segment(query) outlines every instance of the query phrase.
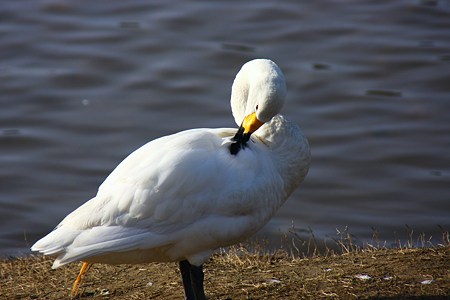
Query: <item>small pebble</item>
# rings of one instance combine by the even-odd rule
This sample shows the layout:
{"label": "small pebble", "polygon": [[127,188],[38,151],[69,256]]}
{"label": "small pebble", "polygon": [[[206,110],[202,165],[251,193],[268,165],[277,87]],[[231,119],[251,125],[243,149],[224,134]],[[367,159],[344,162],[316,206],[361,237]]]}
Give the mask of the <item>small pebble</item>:
{"label": "small pebble", "polygon": [[426,285],[429,284],[430,284],[434,282],[434,280],[430,279],[429,280],[425,280],[420,283]]}
{"label": "small pebble", "polygon": [[271,284],[280,283],[281,283],[281,280],[279,280],[274,278],[267,281]]}
{"label": "small pebble", "polygon": [[354,277],[362,280],[368,280],[372,278],[368,275],[364,274],[358,274],[360,275],[357,275]]}
{"label": "small pebble", "polygon": [[99,295],[103,296],[108,295],[111,293],[106,289],[102,289],[99,291]]}

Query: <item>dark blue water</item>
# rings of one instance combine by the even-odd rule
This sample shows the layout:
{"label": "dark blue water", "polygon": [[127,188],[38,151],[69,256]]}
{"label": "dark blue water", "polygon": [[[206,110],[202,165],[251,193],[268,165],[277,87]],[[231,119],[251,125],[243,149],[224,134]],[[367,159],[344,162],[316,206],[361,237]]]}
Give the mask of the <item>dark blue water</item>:
{"label": "dark blue water", "polygon": [[433,244],[440,243],[442,230],[450,226],[450,1],[268,1],[235,3],[227,1],[28,1],[2,1],[0,14],[0,255],[13,255],[26,252],[29,245],[47,233],[68,213],[95,195],[98,186],[115,166],[133,150],[152,139],[189,128],[235,126],[229,107],[230,87],[236,73],[244,62],[257,57],[271,58],[284,70],[288,83],[288,100],[283,113],[302,126],[311,143],[313,159],[308,178],[260,235],[274,240],[294,224],[298,232],[312,230],[317,238],[332,238],[345,227],[361,241],[370,241],[375,230],[388,245],[408,236],[405,224],[417,234],[424,233]]}

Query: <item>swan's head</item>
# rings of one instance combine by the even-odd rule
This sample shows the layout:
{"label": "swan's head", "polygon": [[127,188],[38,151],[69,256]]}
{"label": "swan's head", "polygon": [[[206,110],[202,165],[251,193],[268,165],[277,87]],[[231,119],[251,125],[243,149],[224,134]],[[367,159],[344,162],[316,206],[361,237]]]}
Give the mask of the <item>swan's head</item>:
{"label": "swan's head", "polygon": [[249,139],[251,134],[257,130],[263,124],[271,120],[282,108],[286,95],[286,85],[283,73],[280,69],[273,61],[265,59],[255,59],[244,64],[236,76],[232,88],[231,100],[232,112],[236,122],[240,127],[235,137],[233,138],[235,142],[230,149],[231,154],[236,154],[241,148],[245,147],[246,143]]}

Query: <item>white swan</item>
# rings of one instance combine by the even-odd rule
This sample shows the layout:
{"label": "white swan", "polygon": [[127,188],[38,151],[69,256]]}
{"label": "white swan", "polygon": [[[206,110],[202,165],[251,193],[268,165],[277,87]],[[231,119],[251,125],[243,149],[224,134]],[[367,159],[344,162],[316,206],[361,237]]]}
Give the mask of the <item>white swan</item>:
{"label": "white swan", "polygon": [[278,66],[270,60],[257,59],[244,64],[234,80],[231,97],[232,112],[239,129],[193,129],[160,138],[150,142],[135,151],[116,167],[99,188],[96,196],[64,218],[55,230],[34,244],[31,249],[47,255],[56,256],[53,269],[78,260],[85,261],[71,293],[76,295],[81,277],[92,263],[112,264],[179,261],[185,292],[187,299],[204,299],[202,265],[218,247],[228,246],[248,238],[265,225],[287,198],[303,180],[309,168],[310,152],[307,140],[298,126],[278,114],[284,102],[286,91],[284,76]]}

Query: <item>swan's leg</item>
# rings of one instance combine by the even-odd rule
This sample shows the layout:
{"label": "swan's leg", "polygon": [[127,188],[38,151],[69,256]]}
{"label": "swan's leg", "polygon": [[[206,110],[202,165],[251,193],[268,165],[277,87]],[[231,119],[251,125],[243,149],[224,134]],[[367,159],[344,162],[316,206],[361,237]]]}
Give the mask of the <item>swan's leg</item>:
{"label": "swan's leg", "polygon": [[180,270],[182,277],[185,294],[185,300],[206,300],[203,284],[204,276],[202,265],[198,267],[190,264],[187,260],[179,261]]}
{"label": "swan's leg", "polygon": [[203,265],[199,266],[191,265],[191,277],[192,287],[194,291],[195,296],[195,300],[206,300],[206,297],[204,291],[204,280]]}
{"label": "swan's leg", "polygon": [[85,262],[84,262],[78,275],[77,278],[73,284],[72,290],[71,293],[71,297],[74,298],[78,295],[78,290],[84,275],[89,269],[92,265],[92,264]]}
{"label": "swan's leg", "polygon": [[195,300],[195,297],[191,281],[191,275],[190,270],[191,266],[189,262],[186,260],[184,260],[179,262],[180,271],[182,278],[185,295],[185,299],[188,300]]}

